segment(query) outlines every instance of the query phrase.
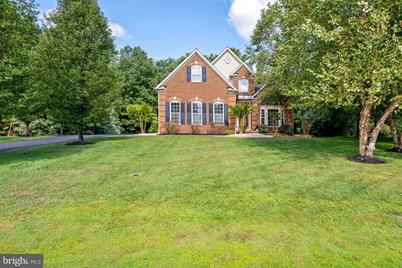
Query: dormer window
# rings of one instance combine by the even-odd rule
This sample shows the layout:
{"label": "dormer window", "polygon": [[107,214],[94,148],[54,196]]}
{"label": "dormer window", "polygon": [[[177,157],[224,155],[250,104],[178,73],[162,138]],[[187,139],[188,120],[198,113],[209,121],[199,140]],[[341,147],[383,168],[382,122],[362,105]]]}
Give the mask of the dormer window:
{"label": "dormer window", "polygon": [[239,91],[242,92],[248,92],[249,87],[249,83],[248,79],[243,79],[245,78],[239,80]]}
{"label": "dormer window", "polygon": [[191,82],[202,82],[202,67],[199,65],[193,65],[191,68]]}

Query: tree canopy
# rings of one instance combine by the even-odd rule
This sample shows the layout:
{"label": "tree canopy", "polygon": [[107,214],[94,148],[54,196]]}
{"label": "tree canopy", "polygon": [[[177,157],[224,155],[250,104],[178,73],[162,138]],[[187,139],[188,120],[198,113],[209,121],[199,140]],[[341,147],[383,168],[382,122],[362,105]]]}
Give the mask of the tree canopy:
{"label": "tree canopy", "polygon": [[27,0],[0,0],[0,84],[0,117],[5,115],[10,116],[14,115],[18,110],[23,108],[24,104],[25,94],[29,86],[29,53],[38,40],[39,34],[39,29],[36,23],[38,13],[37,8],[33,1]]}
{"label": "tree canopy", "polygon": [[124,102],[124,107],[131,103],[145,102],[150,104],[156,108],[157,102],[157,95],[154,89],[156,85],[155,77],[157,72],[157,69],[153,61],[142,48],[125,46],[120,50],[117,65],[118,70],[123,79],[122,94]]}
{"label": "tree canopy", "polygon": [[65,0],[59,2],[56,10],[52,12],[47,21],[47,26],[32,57],[33,67],[34,89],[36,100],[46,111],[50,115],[59,122],[71,124],[75,126],[81,142],[83,142],[83,131],[87,124],[100,121],[107,117],[110,109],[117,96],[116,92],[118,79],[111,65],[113,59],[115,55],[114,44],[107,21],[100,9],[96,0]]}
{"label": "tree canopy", "polygon": [[[401,3],[397,1],[348,1],[344,0],[328,1],[300,0],[280,0],[267,7],[263,12],[252,38],[253,59],[258,67],[257,79],[266,83],[283,95],[291,97],[293,102],[309,107],[325,105],[336,108],[341,107],[356,107],[361,109],[360,122],[360,156],[372,157],[376,138],[384,122],[383,117],[387,117],[399,104],[401,100],[401,45]],[[385,105],[384,114],[377,123],[369,141],[369,125],[373,109]]]}

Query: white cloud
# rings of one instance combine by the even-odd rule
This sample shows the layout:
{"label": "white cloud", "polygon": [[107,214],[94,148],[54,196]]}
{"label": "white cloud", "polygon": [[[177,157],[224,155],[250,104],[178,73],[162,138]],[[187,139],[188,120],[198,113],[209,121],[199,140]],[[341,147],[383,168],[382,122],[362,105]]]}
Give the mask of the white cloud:
{"label": "white cloud", "polygon": [[46,17],[47,17],[51,14],[50,13],[54,11],[54,9],[48,9],[41,11],[38,16],[39,21],[43,23],[45,21]]}
{"label": "white cloud", "polygon": [[260,16],[260,13],[263,8],[265,8],[268,3],[272,3],[276,0],[232,0],[228,16],[229,23],[233,26],[238,34],[248,41],[250,37]]}
{"label": "white cloud", "polygon": [[112,36],[118,38],[122,38],[129,37],[128,32],[127,30],[123,28],[120,24],[116,23],[109,22],[109,28],[110,28],[112,32]]}

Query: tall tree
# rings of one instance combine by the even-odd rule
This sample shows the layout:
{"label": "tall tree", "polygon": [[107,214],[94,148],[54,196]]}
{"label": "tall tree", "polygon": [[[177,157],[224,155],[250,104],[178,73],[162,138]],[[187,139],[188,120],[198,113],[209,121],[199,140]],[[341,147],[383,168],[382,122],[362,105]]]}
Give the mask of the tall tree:
{"label": "tall tree", "polygon": [[80,143],[84,144],[84,131],[87,124],[100,122],[108,116],[111,105],[116,98],[116,94],[118,89],[117,76],[110,64],[115,56],[114,44],[107,21],[100,9],[96,0],[60,0],[55,11],[48,18],[46,28],[34,53],[32,60],[34,68],[33,73],[34,80],[35,98],[39,105],[44,108],[49,115],[60,123],[75,125]]}
{"label": "tall tree", "polygon": [[[321,49],[322,44],[315,42],[309,42],[310,37],[299,30],[297,30],[304,18],[312,16],[314,9],[312,8],[311,1],[302,0],[300,1],[279,1],[269,6],[261,13],[261,17],[258,22],[252,36],[251,45],[247,50],[251,62],[256,65],[257,71],[254,79],[266,85],[261,95],[273,101],[300,111],[302,132],[308,134],[313,121],[309,120],[315,117],[318,110],[322,109],[322,106],[299,94],[302,88],[310,88],[318,82],[309,70],[316,70],[319,66],[320,61],[323,53]],[[298,9],[290,17],[288,13],[292,9]]]}
{"label": "tall tree", "polygon": [[155,77],[154,83],[155,87],[157,85],[170,73],[190,54],[188,52],[187,54],[178,58],[172,58],[157,60],[155,62],[155,66],[157,70],[156,76]]}
{"label": "tall tree", "polygon": [[24,110],[24,96],[29,86],[29,53],[38,40],[39,33],[39,29],[36,23],[38,14],[37,7],[32,0],[0,0],[0,93],[0,117],[5,115],[12,116],[19,111]]}
{"label": "tall tree", "polygon": [[[314,105],[326,104],[336,108],[341,107],[357,107],[361,108],[359,130],[360,141],[359,151],[361,159],[372,158],[378,135],[385,121],[402,100],[400,84],[401,76],[401,15],[402,6],[400,1],[356,1],[338,0],[334,1],[294,0],[280,0],[273,5],[269,5],[263,13],[253,37],[256,53],[255,57],[262,70],[260,76],[271,82],[275,77],[279,89],[286,95],[294,96],[303,103]],[[387,107],[377,122],[372,132],[369,127],[373,109],[383,105]]]}
{"label": "tall tree", "polygon": [[242,53],[240,50],[240,49],[233,47],[229,48],[244,62],[248,61],[249,60],[249,56],[247,52],[246,53]]}
{"label": "tall tree", "polygon": [[156,68],[153,61],[141,47],[134,47],[124,46],[119,52],[119,59],[117,63],[117,68],[123,80],[122,90],[123,104],[124,110],[128,104],[144,102],[156,107],[157,103],[157,95],[155,89],[154,78],[156,74]]}
{"label": "tall tree", "polygon": [[[327,102],[342,106],[360,106],[359,137],[359,153],[362,159],[373,157],[376,142],[379,134],[386,120],[399,105],[402,101],[402,89],[399,82],[402,78],[401,65],[402,52],[400,48],[402,44],[401,33],[401,16],[395,17],[395,10],[402,11],[401,1],[367,1],[353,2],[343,1],[339,4],[323,8],[328,15],[332,13],[332,18],[327,25],[313,21],[307,21],[305,25],[306,31],[337,50],[328,49],[324,55],[319,71],[313,72],[319,82],[309,94],[319,101]],[[387,107],[376,123],[374,129],[370,131],[370,122],[373,109],[383,106]]]}

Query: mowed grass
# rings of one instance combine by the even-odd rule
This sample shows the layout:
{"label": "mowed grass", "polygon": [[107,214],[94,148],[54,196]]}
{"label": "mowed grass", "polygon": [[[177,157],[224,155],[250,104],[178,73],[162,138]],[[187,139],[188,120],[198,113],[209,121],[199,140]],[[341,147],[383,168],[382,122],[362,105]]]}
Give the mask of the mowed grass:
{"label": "mowed grass", "polygon": [[[238,139],[223,137],[185,136],[157,136],[96,140],[95,144],[86,146],[66,146],[61,144],[0,154],[0,253],[44,253],[45,267],[402,267],[402,261],[402,189],[402,155],[383,151],[393,145],[388,142],[379,143],[375,154],[389,162],[383,165],[366,165],[345,160],[347,156],[356,154],[357,140],[347,138],[313,138]],[[140,177],[130,176],[134,172],[142,173]]]}
{"label": "mowed grass", "polygon": [[34,136],[30,137],[12,136],[0,136],[0,143],[5,142],[9,142],[22,141],[38,139],[53,137],[54,136]]}

